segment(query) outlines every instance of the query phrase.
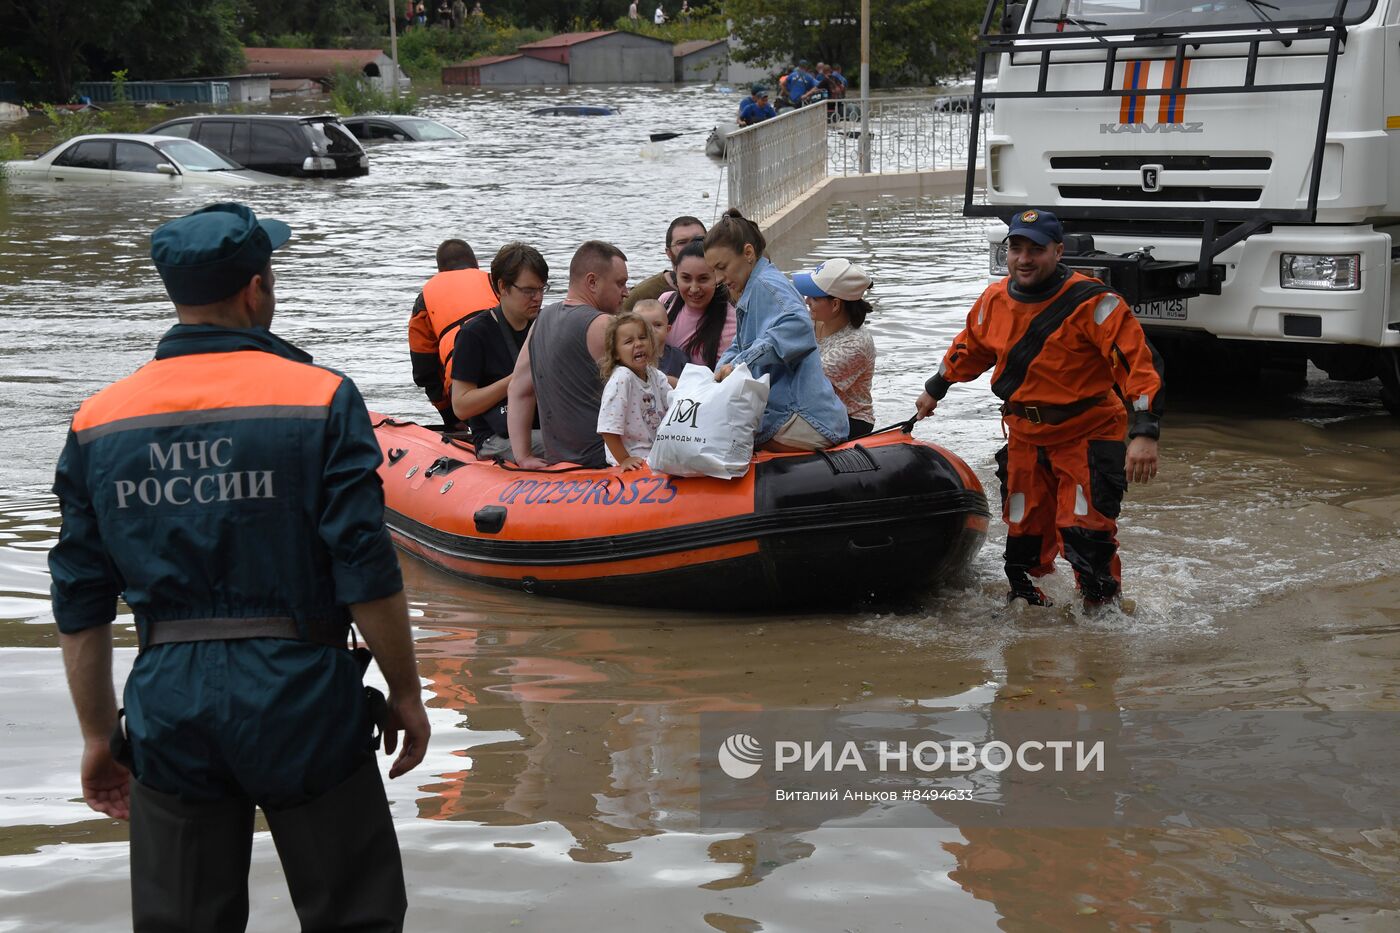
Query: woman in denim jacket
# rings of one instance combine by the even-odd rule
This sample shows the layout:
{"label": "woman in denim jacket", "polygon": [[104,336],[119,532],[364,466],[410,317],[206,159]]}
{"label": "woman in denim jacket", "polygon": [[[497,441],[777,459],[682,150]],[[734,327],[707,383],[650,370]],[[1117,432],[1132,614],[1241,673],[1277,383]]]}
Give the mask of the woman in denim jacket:
{"label": "woman in denim jacket", "polygon": [[732,344],[719,359],[715,379],[720,382],[739,363],[746,364],[754,376],[770,375],[769,399],[754,441],[762,450],[778,452],[795,452],[825,449],[848,439],[847,413],[823,371],[811,318],[802,298],[785,276],[762,255],[767,243],[756,225],[732,207],[704,238],[705,258],[737,300],[737,332]]}

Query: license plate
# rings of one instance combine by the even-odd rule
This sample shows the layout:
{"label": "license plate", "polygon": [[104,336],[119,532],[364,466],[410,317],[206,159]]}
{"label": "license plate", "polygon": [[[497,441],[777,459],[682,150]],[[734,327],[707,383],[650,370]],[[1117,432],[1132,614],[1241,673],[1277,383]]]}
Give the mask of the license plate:
{"label": "license plate", "polygon": [[1172,298],[1145,302],[1134,305],[1133,310],[1136,317],[1148,319],[1184,321],[1187,319],[1187,298]]}

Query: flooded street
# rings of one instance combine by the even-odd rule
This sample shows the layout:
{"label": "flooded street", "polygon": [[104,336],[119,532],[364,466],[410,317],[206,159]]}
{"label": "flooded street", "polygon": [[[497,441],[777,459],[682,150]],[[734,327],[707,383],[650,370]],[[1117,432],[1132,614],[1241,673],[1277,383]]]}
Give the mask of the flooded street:
{"label": "flooded street", "polygon": [[[872,714],[928,707],[978,712],[1279,710],[1400,713],[1400,423],[1383,412],[1373,384],[1328,383],[1314,370],[1304,391],[1290,396],[1175,391],[1170,378],[1159,481],[1130,490],[1120,533],[1133,616],[1007,611],[998,521],[966,582],[893,605],[834,615],[686,615],[555,602],[473,586],[403,558],[434,738],[423,765],[389,785],[409,882],[409,929],[825,931],[948,930],[1392,930],[1400,928],[1400,842],[1392,812],[1364,825],[1275,828],[1193,823],[1044,829],[944,821],[916,827],[884,805],[813,827],[711,828],[698,774],[713,755],[699,740],[704,715],[793,709]],[[356,380],[373,409],[423,419],[432,411],[409,377],[405,322],[440,239],[461,235],[485,262],[502,241],[523,238],[543,251],[558,295],[573,248],[585,238],[610,239],[628,253],[633,284],[661,268],[666,222],[687,212],[710,222],[725,202],[720,166],[703,155],[704,134],[738,99],[707,88],[581,88],[427,95],[425,112],[466,132],[468,144],[375,147],[364,179],[269,186],[247,198],[260,215],[288,221],[294,238],[277,256],[278,332]],[[79,741],[48,608],[45,554],[57,535],[57,505],[47,491],[68,420],[82,398],[145,362],[174,315],[146,255],[151,229],[204,203],[199,195],[136,197],[129,192],[11,190],[0,203],[0,553],[0,930],[114,930],[129,927],[125,827],[89,811],[78,798]],[[874,389],[877,424],[901,421],[986,280],[986,242],[954,201],[924,198],[837,205],[774,253],[785,272],[841,255],[863,263],[876,282],[870,328],[880,352]],[[963,455],[996,501],[992,456],[1003,440],[986,380],[958,388],[917,432]],[[251,930],[292,930],[296,924],[269,836],[255,840]],[[621,116],[584,120],[528,118],[524,111],[553,102],[622,104]],[[119,619],[118,678],[135,657],[129,615]],[[1062,603],[1072,601],[1072,580],[1064,567],[1045,588]],[[716,609],[745,599],[715,580]],[[647,148],[648,132],[689,133]],[[813,573],[841,572],[838,555]]]}

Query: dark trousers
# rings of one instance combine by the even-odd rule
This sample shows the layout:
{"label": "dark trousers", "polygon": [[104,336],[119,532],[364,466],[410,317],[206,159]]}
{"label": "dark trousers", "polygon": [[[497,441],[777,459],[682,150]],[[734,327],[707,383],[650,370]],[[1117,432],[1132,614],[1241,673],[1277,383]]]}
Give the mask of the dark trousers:
{"label": "dark trousers", "polygon": [[[371,758],[345,781],[303,806],[265,812],[303,933],[401,931],[407,906],[400,853],[385,793],[375,762]],[[251,851],[254,805],[250,799],[235,798],[209,803],[187,803],[132,781],[131,878],[134,929],[140,933],[244,931],[249,913],[247,882]]]}

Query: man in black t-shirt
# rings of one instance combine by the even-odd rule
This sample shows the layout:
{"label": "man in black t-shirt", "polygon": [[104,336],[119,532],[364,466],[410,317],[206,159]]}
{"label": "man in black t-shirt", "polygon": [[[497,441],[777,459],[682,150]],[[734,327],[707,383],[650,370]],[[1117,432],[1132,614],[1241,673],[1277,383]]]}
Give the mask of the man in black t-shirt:
{"label": "man in black t-shirt", "polygon": [[[460,328],[453,355],[452,374],[452,407],[457,417],[469,423],[479,459],[502,458],[513,461],[507,425],[507,394],[517,358],[534,321],[539,314],[547,284],[548,266],[536,248],[514,241],[500,248],[491,265],[491,281],[501,304],[475,316]],[[531,434],[531,448],[535,456],[544,456],[537,415]]]}

